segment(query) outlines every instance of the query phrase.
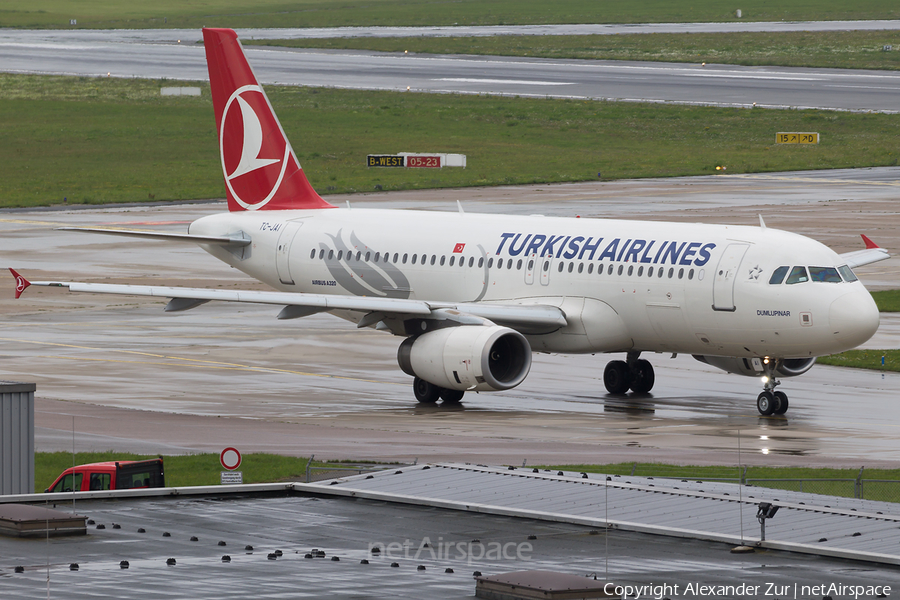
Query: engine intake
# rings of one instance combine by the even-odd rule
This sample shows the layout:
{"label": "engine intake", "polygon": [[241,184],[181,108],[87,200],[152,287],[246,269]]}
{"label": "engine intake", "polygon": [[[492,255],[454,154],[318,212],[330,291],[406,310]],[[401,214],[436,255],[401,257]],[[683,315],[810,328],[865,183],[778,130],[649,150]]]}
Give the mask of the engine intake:
{"label": "engine intake", "polygon": [[790,359],[780,359],[776,368],[776,373],[781,376],[786,377],[798,376],[810,370],[816,361],[815,357],[810,358]]}
{"label": "engine intake", "polygon": [[495,391],[510,389],[520,384],[530,371],[532,356],[531,346],[522,334],[510,328],[493,325],[489,326],[460,326],[443,328],[404,340],[398,350],[398,362],[402,370],[409,375],[416,376],[440,387],[458,390]]}

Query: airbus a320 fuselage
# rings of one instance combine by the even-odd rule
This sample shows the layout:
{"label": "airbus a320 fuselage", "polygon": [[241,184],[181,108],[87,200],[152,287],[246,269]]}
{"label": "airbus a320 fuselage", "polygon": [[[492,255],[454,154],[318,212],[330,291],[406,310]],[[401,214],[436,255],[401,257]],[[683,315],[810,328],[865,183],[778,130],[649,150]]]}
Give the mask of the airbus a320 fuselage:
{"label": "airbus a320 fuselage", "polygon": [[[276,292],[229,292],[217,290],[34,281],[78,291],[171,297],[167,311],[186,310],[212,300],[265,303],[283,306],[278,318],[292,319],[324,311],[404,338],[398,351],[398,365],[413,378],[414,395],[420,403],[459,402],[466,391],[500,391],[520,385],[530,370],[532,353],[625,353],[625,359],[608,362],[603,383],[610,394],[648,393],[656,380],[651,363],[639,357],[646,352],[684,353],[729,372],[762,377],[765,385],[756,405],[762,415],[783,414],[789,406],[786,394],[775,390],[780,378],[806,373],[818,356],[848,350],[868,340],[879,327],[877,305],[851,268],[886,258],[888,254],[865,237],[866,249],[841,255],[808,237],[765,227],[761,218],[759,227],[475,214],[352,208],[337,208],[322,200],[309,184],[232,30],[204,29],[204,35],[229,211],[197,219],[183,235],[93,229],[98,232],[195,242],[217,258],[274,288]],[[20,294],[29,282],[16,273]]]}

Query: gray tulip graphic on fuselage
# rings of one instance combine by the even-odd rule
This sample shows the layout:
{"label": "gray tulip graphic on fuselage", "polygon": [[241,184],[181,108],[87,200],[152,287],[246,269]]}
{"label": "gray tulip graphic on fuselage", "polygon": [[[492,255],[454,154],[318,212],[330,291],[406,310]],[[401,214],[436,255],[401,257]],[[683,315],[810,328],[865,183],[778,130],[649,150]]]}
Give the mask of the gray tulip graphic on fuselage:
{"label": "gray tulip graphic on fuselage", "polygon": [[[408,279],[393,263],[386,260],[387,256],[378,263],[371,262],[371,258],[378,253],[363,243],[351,232],[352,249],[344,244],[341,229],[336,236],[329,235],[333,243],[333,248],[336,252],[332,253],[326,244],[320,244],[320,248],[326,250],[325,264],[336,281],[350,293],[357,296],[380,296],[407,299],[411,292]],[[368,253],[370,260],[364,259]],[[353,250],[357,248],[364,248],[364,250]]]}

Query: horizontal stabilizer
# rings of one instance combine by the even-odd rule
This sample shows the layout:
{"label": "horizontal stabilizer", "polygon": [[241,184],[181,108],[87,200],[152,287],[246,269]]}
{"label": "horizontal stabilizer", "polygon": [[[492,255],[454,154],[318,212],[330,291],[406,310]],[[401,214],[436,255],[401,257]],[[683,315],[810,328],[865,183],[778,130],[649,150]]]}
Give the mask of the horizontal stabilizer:
{"label": "horizontal stabilizer", "polygon": [[96,228],[68,227],[61,227],[57,230],[70,231],[75,231],[113,235],[139,237],[164,241],[187,242],[218,245],[246,246],[251,244],[252,240],[242,232],[232,236],[203,236],[187,234],[168,233],[132,230]]}

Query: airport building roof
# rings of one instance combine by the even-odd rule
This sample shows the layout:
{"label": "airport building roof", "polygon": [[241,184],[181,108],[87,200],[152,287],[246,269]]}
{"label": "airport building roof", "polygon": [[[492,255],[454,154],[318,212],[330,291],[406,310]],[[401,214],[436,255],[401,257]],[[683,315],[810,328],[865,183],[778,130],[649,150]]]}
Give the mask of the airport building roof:
{"label": "airport building roof", "polygon": [[[900,565],[900,507],[894,503],[827,496],[726,483],[629,477],[451,464],[417,466],[369,475],[359,475],[329,482],[329,493],[349,496],[588,525],[667,535],[725,542],[737,545],[748,544],[799,552]],[[761,542],[761,529],[757,519],[758,505],[763,502],[777,505],[780,511],[766,522],[766,540]],[[301,489],[320,489],[320,483]]]}
{"label": "airport building roof", "polygon": [[[783,509],[768,524],[773,543],[750,554],[731,554],[732,543],[709,541],[739,535],[735,520],[743,507],[745,532],[758,534],[755,502],[774,491],[745,487],[760,497],[734,501],[734,485],[674,482],[630,477],[607,483],[605,476],[552,473],[450,464],[394,468],[385,471],[312,484],[279,484],[86,492],[75,497],[74,512],[89,517],[87,535],[39,539],[0,537],[0,588],[4,599],[45,596],[76,599],[137,598],[456,598],[471,597],[475,590],[474,571],[492,576],[526,569],[595,576],[620,584],[678,585],[681,591],[667,590],[668,597],[685,596],[685,585],[882,585],[900,586],[900,573],[893,567],[826,556],[773,550],[790,544],[817,547],[806,538],[832,536],[835,543],[818,545],[860,559],[875,546],[853,547],[853,542],[890,540],[898,526],[888,512],[867,514],[878,506],[841,499],[842,507],[824,511],[809,495],[789,496],[775,490]],[[73,495],[41,494],[0,499],[71,512]],[[608,511],[610,530],[597,515]]]}

